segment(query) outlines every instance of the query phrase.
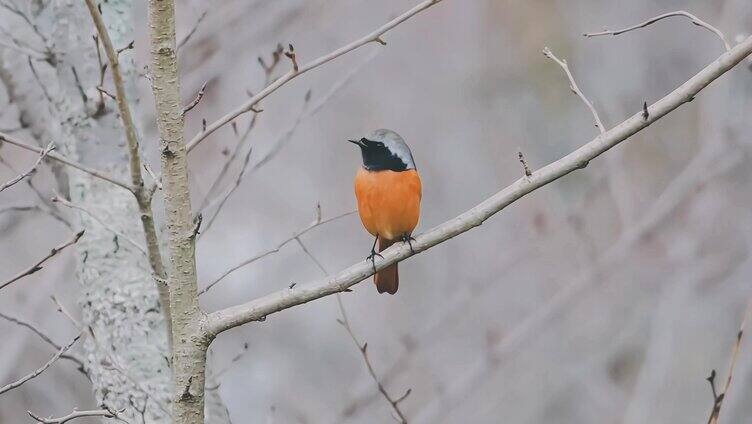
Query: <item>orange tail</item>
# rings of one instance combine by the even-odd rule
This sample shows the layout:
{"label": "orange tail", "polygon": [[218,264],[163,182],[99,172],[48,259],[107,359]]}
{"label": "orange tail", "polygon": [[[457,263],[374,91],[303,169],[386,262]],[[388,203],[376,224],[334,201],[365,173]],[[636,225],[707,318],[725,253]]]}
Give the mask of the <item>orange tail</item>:
{"label": "orange tail", "polygon": [[[385,292],[393,295],[397,292],[399,283],[398,270],[398,265],[396,263],[386,268],[379,271],[374,275],[374,281],[379,293],[383,293]],[[380,252],[386,249],[395,242],[379,238],[379,252]]]}

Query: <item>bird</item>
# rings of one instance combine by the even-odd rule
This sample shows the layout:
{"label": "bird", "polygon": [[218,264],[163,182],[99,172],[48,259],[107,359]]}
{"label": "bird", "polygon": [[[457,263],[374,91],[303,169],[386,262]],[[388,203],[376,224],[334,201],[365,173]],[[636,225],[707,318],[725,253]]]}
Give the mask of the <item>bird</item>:
{"label": "bird", "polygon": [[[347,140],[361,148],[362,164],[355,176],[354,185],[360,219],[366,230],[375,238],[370,254],[367,259],[371,260],[375,270],[375,256],[381,256],[379,253],[398,241],[407,242],[412,250],[412,233],[419,221],[422,195],[422,183],[410,149],[402,137],[394,131],[387,129],[377,129],[359,140]],[[399,285],[398,266],[397,262],[375,273],[374,282],[379,293],[396,294]],[[378,252],[375,250],[378,242]]]}

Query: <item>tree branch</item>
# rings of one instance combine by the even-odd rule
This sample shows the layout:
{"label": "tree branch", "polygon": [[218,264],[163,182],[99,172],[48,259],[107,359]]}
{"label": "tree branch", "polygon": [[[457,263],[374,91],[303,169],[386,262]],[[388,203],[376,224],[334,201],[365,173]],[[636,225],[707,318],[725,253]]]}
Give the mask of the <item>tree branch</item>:
{"label": "tree branch", "polygon": [[25,178],[36,172],[37,168],[43,160],[51,151],[55,149],[55,146],[53,142],[50,142],[47,146],[39,155],[32,167],[0,186],[0,192],[16,184]]}
{"label": "tree branch", "polygon": [[112,233],[117,237],[126,241],[137,249],[147,257],[149,255],[144,247],[142,247],[139,243],[128,236],[109,225],[101,218],[84,207],[70,202],[59,196],[52,197],[52,202],[61,204],[69,208],[77,210],[84,213],[100,224],[107,230]]}
{"label": "tree branch", "polygon": [[694,15],[685,11],[679,11],[671,12],[656,16],[636,25],[618,30],[605,30],[600,32],[586,33],[582,35],[589,38],[592,37],[607,35],[611,35],[615,36],[624,33],[645,27],[666,18],[676,16],[683,16],[691,20],[692,23],[708,30],[718,36],[724,44],[726,50],[729,51],[731,47],[723,33],[719,30],[711,25],[703,21]]}
{"label": "tree branch", "polygon": [[55,247],[44,257],[31,266],[10,279],[0,284],[0,290],[8,286],[18,280],[24,277],[32,274],[42,269],[42,264],[59,253],[59,252],[72,245],[78,242],[78,240],[83,236],[84,232],[83,230],[76,234],[71,240]]}
{"label": "tree branch", "polygon": [[563,69],[567,76],[570,84],[571,91],[579,97],[588,108],[592,114],[595,122],[595,127],[598,128],[601,134],[605,132],[605,128],[595,108],[579,88],[567,64],[566,60],[561,60],[553,54],[553,53],[547,46],[543,50],[543,55],[554,61]]}
{"label": "tree branch", "polygon": [[219,128],[229,123],[238,116],[251,110],[260,101],[294,78],[320,66],[345,54],[372,42],[380,42],[382,35],[413,16],[426,9],[442,1],[440,0],[425,0],[406,12],[365,36],[325,55],[289,71],[243,104],[207,126],[204,130],[197,134],[187,145],[188,153],[192,150],[203,140]]}
{"label": "tree branch", "polygon": [[726,381],[723,390],[720,394],[716,394],[714,381],[715,375],[715,370],[712,371],[711,375],[708,379],[713,389],[714,404],[708,420],[708,424],[717,424],[718,422],[722,406],[727,396],[731,384],[735,366],[737,362],[745,327],[749,317],[752,312],[752,299],[749,299],[746,306],[733,348]]}
{"label": "tree branch", "polygon": [[290,237],[282,241],[275,247],[258,254],[235,265],[226,271],[200,291],[198,294],[201,295],[207,292],[229,275],[235,271],[259,260],[265,257],[278,252],[281,248],[317,227],[353,214],[357,211],[350,211],[324,220],[323,221],[319,215],[316,220],[305,228],[296,232]]}
{"label": "tree branch", "polygon": [[338,292],[337,297],[337,301],[341,317],[337,322],[344,327],[353,342],[357,347],[364,361],[370,375],[376,384],[379,392],[388,402],[399,419],[400,424],[407,424],[407,420],[404,414],[399,407],[399,403],[403,401],[411,393],[412,389],[408,389],[403,395],[396,399],[392,398],[385,388],[375,372],[368,356],[367,349],[368,344],[364,342],[361,346],[350,325],[340,294]]}
{"label": "tree branch", "polygon": [[[48,152],[47,157],[72,167],[96,177],[114,184],[127,190],[133,192],[134,188],[129,184],[109,175],[104,172],[96,170],[74,161],[67,158],[54,152]],[[39,147],[33,146],[25,143],[5,133],[0,132],[0,141],[8,143],[29,151],[35,152],[41,155],[44,151],[44,149]]]}
{"label": "tree branch", "polygon": [[[640,111],[568,155],[520,179],[473,208],[417,237],[411,248],[403,244],[396,244],[382,252],[383,258],[376,261],[376,271],[423,251],[480,225],[487,219],[525,195],[587,165],[590,161],[684,104],[693,100],[700,91],[752,53],[752,37],[748,37],[663,98],[648,107],[649,116],[646,120]],[[208,315],[210,336],[249,322],[264,319],[267,315],[326,296],[343,291],[372,275],[374,271],[370,261],[362,261],[331,277],[298,286],[294,290],[284,289],[246,303],[214,312]]]}
{"label": "tree branch", "polygon": [[174,424],[203,423],[204,415],[205,371],[207,350],[211,339],[204,336],[205,317],[198,303],[195,249],[195,236],[188,177],[187,152],[184,140],[184,116],[180,89],[175,30],[175,0],[148,0],[148,15],[152,84],[160,142],[163,187],[170,267],[171,271],[168,276],[169,300],[172,313],[171,335],[173,347],[171,368],[173,385],[172,420]]}
{"label": "tree branch", "polygon": [[0,394],[4,393],[17,388],[32,379],[37,377],[50,367],[55,362],[79,340],[83,333],[79,333],[71,342],[64,346],[47,362],[42,366],[33,372],[25,376],[18,380],[8,384],[0,388]]}
{"label": "tree branch", "polygon": [[[24,327],[36,334],[39,338],[56,350],[60,350],[62,347],[51,339],[48,335],[33,324],[12,316],[10,316],[0,312],[0,317],[19,326]],[[65,354],[60,357],[76,363],[80,371],[85,375],[83,359],[74,354]]]}
{"label": "tree branch", "polygon": [[106,409],[92,410],[81,410],[81,411],[74,409],[72,412],[64,416],[53,418],[44,418],[30,411],[27,411],[28,415],[33,419],[43,424],[63,424],[79,418],[89,417],[93,417],[116,418],[123,422],[128,422],[117,416],[118,412]]}

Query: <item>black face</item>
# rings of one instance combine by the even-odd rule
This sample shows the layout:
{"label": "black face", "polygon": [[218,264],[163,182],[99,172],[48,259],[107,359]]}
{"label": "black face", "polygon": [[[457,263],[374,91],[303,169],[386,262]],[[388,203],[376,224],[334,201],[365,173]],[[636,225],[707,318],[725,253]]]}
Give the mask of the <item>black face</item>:
{"label": "black face", "polygon": [[375,171],[384,170],[401,171],[405,171],[408,165],[398,156],[390,151],[382,142],[369,140],[365,138],[356,141],[352,140],[347,140],[359,146],[361,150],[363,162],[363,166],[368,170]]}

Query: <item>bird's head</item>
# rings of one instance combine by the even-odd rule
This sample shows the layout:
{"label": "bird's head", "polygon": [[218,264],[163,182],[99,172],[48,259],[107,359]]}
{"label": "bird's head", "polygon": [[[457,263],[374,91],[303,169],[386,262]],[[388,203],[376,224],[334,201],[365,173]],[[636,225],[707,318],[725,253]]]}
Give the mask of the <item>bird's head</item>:
{"label": "bird's head", "polygon": [[396,132],[386,129],[380,129],[374,131],[367,136],[357,140],[347,140],[350,142],[359,146],[361,150],[364,168],[370,171],[388,170],[395,171],[403,171],[416,168],[410,149],[402,138]]}

